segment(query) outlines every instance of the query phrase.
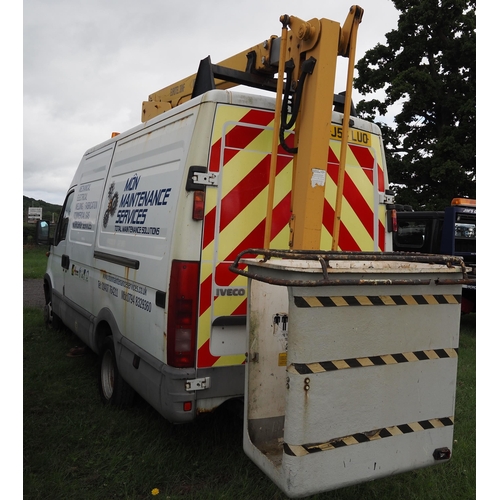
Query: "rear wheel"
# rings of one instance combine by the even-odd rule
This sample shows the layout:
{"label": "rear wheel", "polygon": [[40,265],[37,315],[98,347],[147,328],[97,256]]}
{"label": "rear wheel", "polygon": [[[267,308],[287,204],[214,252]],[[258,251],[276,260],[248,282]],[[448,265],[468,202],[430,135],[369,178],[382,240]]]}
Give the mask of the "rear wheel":
{"label": "rear wheel", "polygon": [[114,344],[112,337],[107,337],[104,342],[100,357],[100,366],[99,387],[101,399],[104,404],[110,404],[121,407],[125,407],[131,405],[133,401],[135,393],[128,383],[123,379],[118,370],[116,359]]}

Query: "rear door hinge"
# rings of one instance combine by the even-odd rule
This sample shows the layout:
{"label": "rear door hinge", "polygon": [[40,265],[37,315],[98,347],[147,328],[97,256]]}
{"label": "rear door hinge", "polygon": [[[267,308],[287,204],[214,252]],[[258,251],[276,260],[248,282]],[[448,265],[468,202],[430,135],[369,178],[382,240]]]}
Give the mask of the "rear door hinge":
{"label": "rear door hinge", "polygon": [[379,194],[379,203],[381,204],[390,205],[394,204],[394,200],[395,194],[391,190],[387,190],[383,193],[381,192],[377,193]]}
{"label": "rear door hinge", "polygon": [[189,167],[186,185],[186,189],[188,192],[191,191],[204,190],[206,186],[218,186],[218,173],[214,172],[207,172],[207,166],[200,166],[194,165]]}
{"label": "rear door hinge", "polygon": [[194,172],[192,178],[192,183],[196,185],[209,186],[218,186],[218,173],[212,172]]}
{"label": "rear door hinge", "polygon": [[186,381],[185,386],[186,391],[191,391],[204,390],[210,388],[210,377],[205,377],[203,378],[195,379]]}

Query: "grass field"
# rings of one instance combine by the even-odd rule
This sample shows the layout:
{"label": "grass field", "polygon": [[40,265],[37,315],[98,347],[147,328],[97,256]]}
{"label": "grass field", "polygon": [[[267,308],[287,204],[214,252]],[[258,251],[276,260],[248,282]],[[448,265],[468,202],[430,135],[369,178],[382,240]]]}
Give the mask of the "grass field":
{"label": "grass field", "polygon": [[28,279],[42,279],[45,272],[47,264],[47,259],[46,254],[48,250],[48,246],[32,246],[23,248],[23,278]]}
{"label": "grass field", "polygon": [[[172,426],[141,399],[132,409],[120,410],[102,406],[99,399],[97,385],[98,359],[93,353],[77,358],[66,357],[68,350],[79,342],[70,332],[47,330],[43,323],[42,310],[24,307],[23,316],[24,462],[23,467],[24,499],[83,499],[157,499],[244,500],[285,500],[285,496],[245,455],[242,448],[242,421],[232,414],[221,411],[205,416],[194,423],[181,426]],[[317,500],[366,500],[370,499],[397,500],[468,500],[476,498],[475,377],[476,336],[475,315],[462,317],[456,409],[455,440],[452,460],[448,463],[346,488],[312,497]],[[159,492],[156,497],[151,493],[156,487]]]}

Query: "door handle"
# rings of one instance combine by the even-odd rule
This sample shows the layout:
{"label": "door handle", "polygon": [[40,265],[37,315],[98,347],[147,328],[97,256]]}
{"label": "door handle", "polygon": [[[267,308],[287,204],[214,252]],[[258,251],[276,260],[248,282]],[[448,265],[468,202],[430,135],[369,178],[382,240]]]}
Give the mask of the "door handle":
{"label": "door handle", "polygon": [[61,260],[61,265],[64,269],[68,270],[69,268],[70,260],[69,255],[63,254]]}

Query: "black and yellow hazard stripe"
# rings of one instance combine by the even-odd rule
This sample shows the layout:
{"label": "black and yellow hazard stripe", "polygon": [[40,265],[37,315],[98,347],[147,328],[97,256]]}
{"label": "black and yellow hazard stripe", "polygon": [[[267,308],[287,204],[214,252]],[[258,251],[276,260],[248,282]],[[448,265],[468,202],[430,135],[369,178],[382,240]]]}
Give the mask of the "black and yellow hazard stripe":
{"label": "black and yellow hazard stripe", "polygon": [[353,296],[294,296],[294,302],[297,308],[326,307],[363,306],[387,306],[428,305],[461,304],[461,295],[445,294],[446,295],[432,294],[427,295],[403,295]]}
{"label": "black and yellow hazard stripe", "polygon": [[299,457],[318,452],[331,450],[347,446],[380,440],[381,439],[427,430],[453,426],[454,422],[454,416],[449,417],[438,418],[393,426],[355,434],[339,438],[333,439],[325,443],[301,445],[293,445],[284,443],[284,451],[287,455]]}
{"label": "black and yellow hazard stripe", "polygon": [[303,375],[353,368],[376,366],[392,365],[402,363],[449,358],[456,358],[458,355],[458,350],[454,348],[446,348],[442,349],[438,349],[389,354],[364,357],[309,363],[294,363],[289,366],[287,372]]}

